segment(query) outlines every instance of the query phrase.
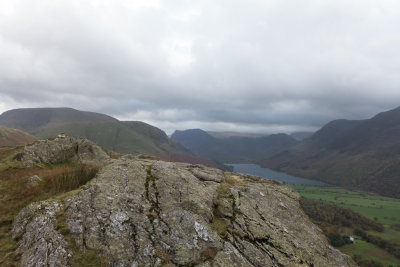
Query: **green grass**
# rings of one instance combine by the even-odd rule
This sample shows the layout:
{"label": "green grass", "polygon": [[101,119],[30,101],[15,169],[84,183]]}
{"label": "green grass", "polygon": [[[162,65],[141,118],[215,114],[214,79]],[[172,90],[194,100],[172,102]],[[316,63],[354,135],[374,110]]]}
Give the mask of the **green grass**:
{"label": "green grass", "polygon": [[400,260],[395,257],[382,249],[362,240],[356,240],[355,244],[349,244],[339,248],[339,250],[348,255],[353,256],[358,255],[364,258],[367,254],[369,259],[376,261],[386,266],[400,266]]}
{"label": "green grass", "polygon": [[[369,231],[368,234],[378,236],[386,240],[400,244],[400,232],[390,227],[400,223],[400,199],[396,199],[387,197],[383,197],[378,195],[352,191],[337,187],[326,187],[304,186],[291,185],[290,187],[299,193],[303,197],[315,200],[320,200],[329,204],[338,206],[352,210],[369,218],[376,220],[384,225],[384,231],[380,233]],[[340,248],[341,251],[351,256],[358,255],[366,259],[370,259],[381,263],[385,266],[400,266],[400,260],[378,247],[362,240],[358,240],[355,244],[346,245]]]}
{"label": "green grass", "polygon": [[378,236],[384,239],[395,243],[400,244],[400,232],[393,229],[388,228],[390,227],[385,227],[385,231],[381,233],[371,231],[367,231],[367,233],[371,235]]}
{"label": "green grass", "polygon": [[371,194],[356,192],[336,187],[325,187],[303,186],[291,186],[295,191],[299,192],[301,196],[316,200],[321,200],[327,203],[343,207],[362,214],[369,218],[374,219],[385,225],[400,224],[400,199],[397,199]]}

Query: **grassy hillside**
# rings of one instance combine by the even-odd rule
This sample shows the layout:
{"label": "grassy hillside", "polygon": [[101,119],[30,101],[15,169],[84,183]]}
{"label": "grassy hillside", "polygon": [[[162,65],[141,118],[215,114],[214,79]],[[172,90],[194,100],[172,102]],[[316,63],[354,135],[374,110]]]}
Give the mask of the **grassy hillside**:
{"label": "grassy hillside", "polygon": [[126,154],[126,153],[137,154],[141,153],[145,154],[147,153],[151,154],[174,153],[182,152],[181,148],[170,141],[164,132],[153,126],[140,122],[118,122],[90,123],[75,123],[49,126],[41,128],[37,135],[38,138],[46,138],[54,136],[61,132],[63,132],[70,136],[77,137],[84,137],[98,144],[108,150]]}
{"label": "grassy hillside", "polygon": [[19,130],[8,128],[0,125],[0,147],[3,146],[18,146],[27,144],[31,143],[36,140],[36,138],[26,133]]}
{"label": "grassy hillside", "polygon": [[73,137],[84,137],[96,143],[105,149],[110,151],[114,151],[123,154],[139,154],[152,155],[160,158],[164,160],[177,161],[198,164],[202,164],[213,167],[225,169],[225,167],[210,160],[196,156],[188,150],[178,143],[170,139],[164,132],[157,128],[142,122],[137,121],[125,122],[118,121],[116,122],[94,123],[76,123],[50,126],[42,128],[36,135],[40,138],[46,138],[54,136],[61,132]]}
{"label": "grassy hillside", "polygon": [[292,146],[298,142],[291,137],[285,134],[276,134],[267,136],[250,138],[252,137],[232,136],[221,138],[217,138],[202,130],[198,129],[191,129],[193,130],[180,131],[176,131],[170,138],[178,142],[196,154],[219,162],[228,163],[244,163],[253,162],[272,154]]}
{"label": "grassy hillside", "polygon": [[203,158],[197,156],[179,144],[171,140],[164,132],[157,128],[146,123],[135,121],[120,121],[110,116],[98,113],[77,110],[69,108],[32,108],[30,109],[17,109],[4,112],[0,117],[0,124],[11,126],[26,131],[40,139],[53,137],[60,133],[65,133],[70,136],[75,137],[84,137],[98,144],[108,150],[124,154],[146,154],[155,156],[167,160],[203,164],[214,167],[224,168],[224,166]]}
{"label": "grassy hillside", "polygon": [[315,179],[350,188],[354,188],[400,198],[400,108],[381,113],[370,119],[357,121],[341,120],[330,122],[309,138],[292,148],[269,157],[260,161],[260,165],[307,178]]}
{"label": "grassy hillside", "polygon": [[103,114],[77,110],[70,108],[26,108],[24,109],[16,109],[7,111],[0,115],[0,125],[5,125],[3,126],[19,129],[25,131],[35,136],[40,130],[43,127],[67,123],[98,122],[109,122],[118,121],[117,119]]}

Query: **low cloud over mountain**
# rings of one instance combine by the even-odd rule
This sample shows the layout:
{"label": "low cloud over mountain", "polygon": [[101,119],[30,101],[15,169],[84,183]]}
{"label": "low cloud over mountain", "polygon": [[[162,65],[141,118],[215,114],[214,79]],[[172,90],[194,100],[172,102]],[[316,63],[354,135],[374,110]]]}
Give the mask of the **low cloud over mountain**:
{"label": "low cloud over mountain", "polygon": [[0,112],[19,107],[68,106],[110,114],[124,120],[142,120],[157,126],[171,133],[176,129],[200,128],[214,130],[272,133],[277,132],[314,131],[327,121],[337,118],[364,119],[382,110],[398,106],[400,79],[398,72],[400,62],[398,28],[400,20],[400,3],[393,1],[303,1],[180,1],[124,1],[120,0],[84,1],[51,1],[3,0],[0,5]]}

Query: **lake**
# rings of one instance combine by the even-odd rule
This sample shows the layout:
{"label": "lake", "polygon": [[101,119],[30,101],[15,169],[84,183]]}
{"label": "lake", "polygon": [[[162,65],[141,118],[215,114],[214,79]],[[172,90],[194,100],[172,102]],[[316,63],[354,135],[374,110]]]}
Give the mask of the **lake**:
{"label": "lake", "polygon": [[254,164],[224,164],[233,167],[233,172],[244,174],[248,174],[258,176],[264,178],[270,179],[284,183],[288,184],[301,185],[324,186],[330,186],[329,184],[319,181],[302,178],[294,176],[284,173],[275,171],[267,168],[263,168],[258,165]]}

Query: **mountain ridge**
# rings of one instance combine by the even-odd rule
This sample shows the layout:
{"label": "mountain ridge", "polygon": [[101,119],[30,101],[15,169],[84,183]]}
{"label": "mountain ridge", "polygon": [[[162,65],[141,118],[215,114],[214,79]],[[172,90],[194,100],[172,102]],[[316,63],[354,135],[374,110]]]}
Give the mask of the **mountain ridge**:
{"label": "mountain ridge", "polygon": [[5,126],[22,130],[35,135],[38,129],[49,125],[58,124],[82,122],[103,122],[118,121],[118,120],[110,116],[104,114],[86,111],[81,111],[71,108],[61,107],[63,108],[26,108],[14,109],[6,111],[0,115],[0,124]]}
{"label": "mountain ridge", "polygon": [[225,168],[224,166],[203,158],[197,156],[179,144],[170,139],[163,131],[151,125],[137,121],[122,121],[107,115],[99,113],[86,111],[82,111],[70,108],[31,108],[27,109],[15,109],[7,111],[0,115],[0,125],[11,126],[29,133],[41,139],[54,137],[60,133],[64,133],[72,137],[84,137],[98,144],[109,151],[125,154],[147,154],[155,156],[165,160],[176,160],[191,163],[199,163],[214,167]]}
{"label": "mountain ridge", "polygon": [[336,120],[328,123],[310,137],[292,148],[278,153],[260,161],[260,165],[270,168],[307,178],[315,179],[350,188],[363,190],[393,197],[400,198],[400,180],[397,175],[400,171],[400,135],[400,107],[376,115],[369,119],[361,120]]}
{"label": "mountain ridge", "polygon": [[277,152],[294,145],[298,142],[287,134],[275,134],[259,137],[251,137],[233,136],[221,138],[216,138],[202,129],[190,129],[183,131],[176,131],[171,135],[171,139],[179,142],[194,153],[200,156],[212,159],[219,162],[228,163],[243,163],[254,162],[262,158]]}

